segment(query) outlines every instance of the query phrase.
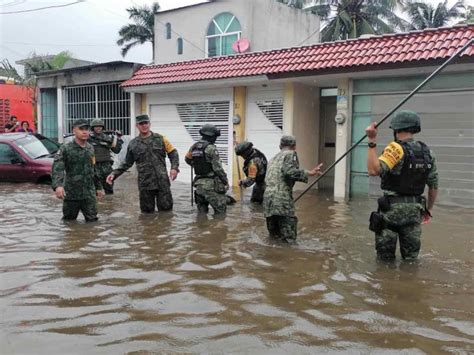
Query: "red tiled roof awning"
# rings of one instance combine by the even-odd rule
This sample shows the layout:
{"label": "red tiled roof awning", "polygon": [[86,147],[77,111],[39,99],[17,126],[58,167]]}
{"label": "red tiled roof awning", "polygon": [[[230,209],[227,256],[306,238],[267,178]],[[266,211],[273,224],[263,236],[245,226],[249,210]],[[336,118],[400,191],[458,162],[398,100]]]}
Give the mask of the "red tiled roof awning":
{"label": "red tiled roof awning", "polygon": [[[129,87],[198,81],[248,77],[266,75],[270,77],[290,75],[313,75],[319,72],[335,72],[343,70],[361,70],[376,66],[417,63],[422,64],[427,64],[446,59],[467,43],[474,35],[474,24],[396,34],[379,36],[368,38],[317,44],[308,46],[290,48],[190,61],[159,65],[151,65],[142,67],[128,80],[123,83],[122,87]],[[461,54],[463,58],[474,59],[474,45]]]}

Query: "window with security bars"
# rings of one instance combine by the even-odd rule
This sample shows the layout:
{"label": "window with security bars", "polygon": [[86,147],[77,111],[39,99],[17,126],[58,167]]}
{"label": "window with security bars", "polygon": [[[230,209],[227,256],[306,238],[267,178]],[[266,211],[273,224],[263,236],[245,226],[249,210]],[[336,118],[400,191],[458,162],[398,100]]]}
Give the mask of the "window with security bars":
{"label": "window with security bars", "polygon": [[221,130],[221,134],[217,139],[215,144],[219,152],[221,159],[224,164],[228,163],[229,116],[230,112],[230,101],[221,101],[219,102],[211,102],[193,103],[175,104],[180,118],[188,132],[194,141],[197,141],[201,139],[201,135],[199,133],[200,128],[205,124],[212,124]]}
{"label": "window with security bars", "polygon": [[72,132],[72,122],[80,118],[91,121],[92,119],[99,118],[103,120],[105,125],[105,130],[120,130],[124,135],[129,135],[130,119],[130,94],[124,91],[120,87],[120,83],[108,83],[104,84],[100,84],[70,87],[66,87],[64,91],[65,111],[65,132]]}
{"label": "window with security bars", "polygon": [[267,118],[276,126],[281,129],[283,129],[283,99],[282,98],[278,99],[270,99],[258,100],[255,102],[258,107]]}

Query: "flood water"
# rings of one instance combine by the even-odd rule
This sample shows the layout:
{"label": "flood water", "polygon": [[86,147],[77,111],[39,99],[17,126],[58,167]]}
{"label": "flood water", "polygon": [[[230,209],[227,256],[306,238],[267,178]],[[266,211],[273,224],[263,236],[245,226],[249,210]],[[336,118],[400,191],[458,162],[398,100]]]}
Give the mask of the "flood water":
{"label": "flood water", "polygon": [[298,202],[299,229],[298,246],[277,245],[268,240],[261,208],[246,203],[230,206],[226,219],[198,216],[189,201],[189,185],[173,183],[174,211],[147,216],[139,215],[136,181],[129,173],[118,180],[115,195],[106,197],[99,205],[100,222],[85,225],[81,214],[78,222],[66,223],[61,220],[61,202],[54,197],[50,187],[25,184],[0,184],[0,313],[2,354],[238,353],[259,354],[375,353],[394,354],[472,353],[474,349],[473,262],[473,211],[459,208],[437,207],[431,224],[423,228],[421,260],[414,264],[401,263],[387,264],[375,262],[374,235],[367,230],[368,217],[376,202],[368,199],[336,203],[327,193],[308,195]]}

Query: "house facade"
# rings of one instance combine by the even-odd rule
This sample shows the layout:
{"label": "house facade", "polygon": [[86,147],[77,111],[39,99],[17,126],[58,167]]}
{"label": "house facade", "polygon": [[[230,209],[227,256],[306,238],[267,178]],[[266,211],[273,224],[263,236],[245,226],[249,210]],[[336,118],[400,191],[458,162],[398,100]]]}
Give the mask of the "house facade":
{"label": "house facade", "polygon": [[[229,174],[236,180],[235,156],[232,148],[235,141],[250,140],[270,158],[278,152],[279,138],[284,134],[296,135],[301,167],[310,168],[320,161],[328,166],[364,134],[365,127],[372,121],[377,121],[433,71],[474,36],[474,25],[464,25],[453,27],[303,46],[143,67],[121,85],[131,96],[135,113],[148,113],[152,121],[152,128],[168,137],[182,155],[198,137],[199,127],[206,122],[216,124],[224,132],[217,143]],[[422,131],[420,136],[436,153],[441,180],[439,197],[440,203],[468,206],[474,206],[473,140],[474,132],[474,48],[471,47],[454,63],[402,107],[417,111],[422,119]],[[365,141],[318,184],[318,188],[331,190],[336,198],[379,193],[379,178],[369,178],[366,167],[367,145]],[[387,123],[380,128],[379,153],[393,137]],[[189,182],[190,173],[183,161],[180,181]]]}
{"label": "house facade", "polygon": [[247,52],[252,52],[289,47],[319,42],[319,30],[320,24],[318,16],[290,7],[272,0],[211,0],[209,1],[157,13],[155,17],[155,64],[163,64]]}

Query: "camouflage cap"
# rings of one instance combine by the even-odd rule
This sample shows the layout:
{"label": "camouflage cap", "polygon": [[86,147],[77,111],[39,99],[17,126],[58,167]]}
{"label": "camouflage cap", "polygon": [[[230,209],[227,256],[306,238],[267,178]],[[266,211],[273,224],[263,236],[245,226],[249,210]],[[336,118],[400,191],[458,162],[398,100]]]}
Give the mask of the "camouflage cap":
{"label": "camouflage cap", "polygon": [[253,148],[253,143],[246,141],[236,144],[235,151],[237,155],[241,155],[245,153],[247,151]]}
{"label": "camouflage cap", "polygon": [[289,135],[285,135],[281,137],[280,142],[280,146],[283,147],[292,147],[296,145],[296,140],[294,136]]}
{"label": "camouflage cap", "polygon": [[418,129],[418,133],[421,129],[420,118],[417,113],[409,110],[404,110],[396,113],[392,119],[390,124],[390,128],[394,130],[402,130],[408,128],[414,128]]}
{"label": "camouflage cap", "polygon": [[150,121],[149,115],[145,114],[143,115],[136,116],[136,123],[145,122]]}
{"label": "camouflage cap", "polygon": [[90,126],[93,127],[105,127],[104,123],[102,119],[96,118],[97,119],[93,119]]}
{"label": "camouflage cap", "polygon": [[89,127],[89,122],[85,119],[78,119],[73,122],[73,128],[78,127]]}

